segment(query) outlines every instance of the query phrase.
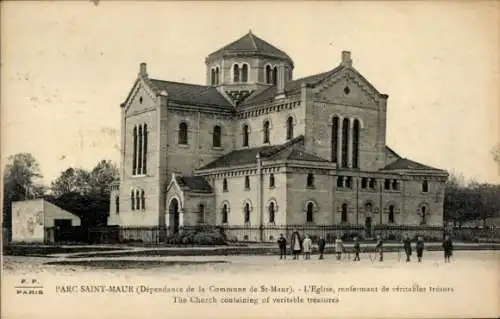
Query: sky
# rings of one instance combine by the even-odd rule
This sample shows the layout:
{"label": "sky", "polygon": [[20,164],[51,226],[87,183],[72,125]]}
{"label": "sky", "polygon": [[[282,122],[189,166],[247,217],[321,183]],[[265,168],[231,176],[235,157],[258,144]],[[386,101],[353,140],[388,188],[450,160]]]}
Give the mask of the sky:
{"label": "sky", "polygon": [[287,52],[295,62],[294,79],[329,70],[340,64],[341,50],[352,51],[353,66],[381,92],[389,95],[388,105],[387,144],[400,155],[428,165],[462,174],[468,179],[500,183],[500,172],[490,152],[500,141],[500,1],[444,2],[425,1],[419,2],[249,2],[167,2],[101,1],[98,5],[86,1],[34,2],[1,2],[1,119],[2,167],[10,154],[30,151],[38,160],[47,185],[69,166],[91,169],[101,158],[119,162],[120,106],[136,79],[140,62],[147,62],[150,78],[205,84],[205,58],[208,54],[240,37],[249,31]]}

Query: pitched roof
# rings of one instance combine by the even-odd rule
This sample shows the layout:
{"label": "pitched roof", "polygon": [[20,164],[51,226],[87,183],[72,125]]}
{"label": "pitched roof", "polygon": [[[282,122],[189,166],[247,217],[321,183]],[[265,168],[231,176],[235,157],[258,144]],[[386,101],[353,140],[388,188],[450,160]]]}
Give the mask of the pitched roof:
{"label": "pitched roof", "polygon": [[406,158],[400,158],[395,161],[389,164],[380,170],[383,170],[381,171],[400,170],[422,171],[430,171],[430,170],[442,172],[446,172],[446,171],[432,167],[413,161]]}
{"label": "pitched roof", "polygon": [[401,158],[401,156],[393,150],[393,149],[386,145],[385,148],[387,149],[385,150],[391,153],[396,157]]}
{"label": "pitched roof", "polygon": [[[314,86],[323,80],[327,77],[336,73],[344,67],[340,65],[339,66],[331,70],[290,81],[285,84],[285,94],[289,95],[300,92],[302,84],[310,85]],[[256,92],[244,101],[239,107],[243,107],[272,101],[277,94],[277,86],[271,86],[260,91]]]}
{"label": "pitched roof", "polygon": [[227,54],[249,54],[262,55],[284,59],[288,60],[294,64],[292,60],[288,54],[262,39],[253,34],[250,30],[247,34],[216,51],[210,54],[209,54],[208,58],[212,58],[226,55]]}
{"label": "pitched roof", "polygon": [[180,103],[203,106],[208,106],[223,110],[232,111],[233,107],[229,101],[220,93],[219,93],[215,87],[168,81],[153,79],[148,80],[154,88],[159,91],[165,90],[168,94],[168,100]]}
{"label": "pitched roof", "polygon": [[189,176],[175,175],[175,177],[176,181],[181,188],[186,188],[194,192],[199,193],[208,193],[208,194],[213,192],[212,188],[208,182],[202,177],[194,176]]}
{"label": "pitched roof", "polygon": [[307,153],[302,149],[304,145],[304,136],[301,135],[283,144],[271,146],[267,146],[252,148],[236,150],[220,157],[214,161],[199,169],[200,170],[212,169],[235,166],[244,165],[256,164],[256,158],[259,153],[262,160],[292,160],[329,162],[328,161],[312,154]]}

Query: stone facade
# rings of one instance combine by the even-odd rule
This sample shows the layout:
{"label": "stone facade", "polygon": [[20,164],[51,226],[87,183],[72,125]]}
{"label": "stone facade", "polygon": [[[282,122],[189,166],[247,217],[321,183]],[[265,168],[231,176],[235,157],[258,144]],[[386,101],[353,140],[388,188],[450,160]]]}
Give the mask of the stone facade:
{"label": "stone facade", "polygon": [[[174,233],[184,226],[204,224],[232,227],[273,227],[277,225],[360,225],[368,229],[376,225],[424,225],[443,226],[444,184],[448,176],[446,172],[401,157],[386,145],[387,95],[379,93],[354,67],[349,52],[342,52],[340,64],[332,70],[300,79],[293,79],[293,62],[287,54],[250,33],[207,57],[207,84],[202,86],[151,79],[143,62],[130,94],[122,105],[122,145],[121,180],[112,188],[109,223],[124,227],[165,226]],[[273,240],[279,233],[264,238],[260,232],[252,232],[239,239],[258,240]]]}

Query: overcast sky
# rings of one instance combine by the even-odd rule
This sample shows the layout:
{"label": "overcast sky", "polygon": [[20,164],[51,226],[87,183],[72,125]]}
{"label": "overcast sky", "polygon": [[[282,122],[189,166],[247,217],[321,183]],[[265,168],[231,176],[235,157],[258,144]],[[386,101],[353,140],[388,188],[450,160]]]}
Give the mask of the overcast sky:
{"label": "overcast sky", "polygon": [[102,2],[97,6],[90,2],[16,2],[2,2],[1,30],[1,90],[2,159],[17,152],[31,152],[40,163],[46,185],[68,166],[90,168],[103,158],[119,162],[120,103],[124,100],[136,77],[140,62],[147,62],[150,76],[161,79],[204,84],[205,76],[204,58],[210,53],[245,34],[249,30],[287,52],[295,62],[294,79],[331,69],[339,64],[342,49],[351,51],[354,65],[378,90],[389,95],[387,144],[401,155],[426,164],[464,174],[466,178],[476,178],[482,181],[500,182],[500,176],[490,153],[500,136],[500,97],[499,93],[500,53],[500,1],[444,2],[295,2],[291,3],[225,2]]}

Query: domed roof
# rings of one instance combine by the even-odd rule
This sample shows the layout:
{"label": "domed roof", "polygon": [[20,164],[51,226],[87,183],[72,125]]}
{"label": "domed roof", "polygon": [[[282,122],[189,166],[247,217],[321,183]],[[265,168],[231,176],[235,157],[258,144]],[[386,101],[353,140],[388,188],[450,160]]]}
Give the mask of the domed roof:
{"label": "domed roof", "polygon": [[255,56],[255,55],[281,59],[286,60],[293,65],[292,59],[283,51],[279,49],[262,39],[253,34],[250,30],[246,35],[216,51],[210,54],[207,58],[207,60],[211,60],[217,58],[236,55]]}

